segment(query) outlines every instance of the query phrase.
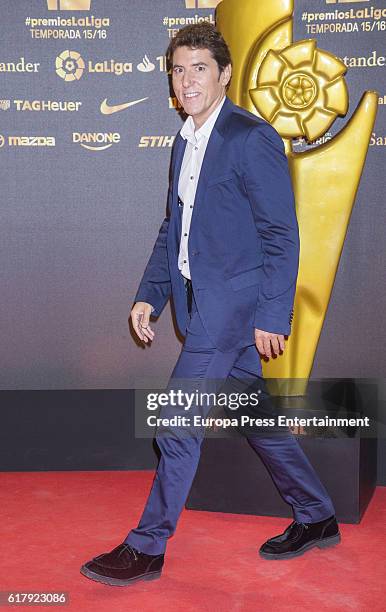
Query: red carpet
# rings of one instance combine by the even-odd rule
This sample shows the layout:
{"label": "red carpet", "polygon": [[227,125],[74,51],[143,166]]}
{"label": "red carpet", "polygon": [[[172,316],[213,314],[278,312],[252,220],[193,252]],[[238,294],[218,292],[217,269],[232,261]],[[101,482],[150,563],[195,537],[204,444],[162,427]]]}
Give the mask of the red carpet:
{"label": "red carpet", "polygon": [[[257,556],[259,545],[268,538],[282,531],[289,521],[285,519],[186,511],[182,515],[177,533],[170,542],[162,579],[151,582],[141,582],[130,587],[110,587],[93,582],[80,575],[79,568],[83,562],[114,547],[124,539],[129,528],[137,523],[152,480],[152,472],[113,472],[1,473],[0,480],[3,500],[0,519],[1,531],[0,591],[68,591],[71,603],[63,610],[106,612],[125,611],[158,612],[223,610],[233,612],[294,610],[318,612],[322,610],[375,612],[385,610],[386,488],[378,488],[361,525],[341,525],[342,542],[339,546],[325,550],[314,549],[300,558],[286,561],[264,561]],[[24,611],[32,607],[16,606]]]}

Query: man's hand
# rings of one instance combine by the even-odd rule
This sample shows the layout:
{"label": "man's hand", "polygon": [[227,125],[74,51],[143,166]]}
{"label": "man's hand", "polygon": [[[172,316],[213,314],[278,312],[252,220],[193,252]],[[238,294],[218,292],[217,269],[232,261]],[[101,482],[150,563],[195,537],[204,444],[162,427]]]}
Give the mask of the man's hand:
{"label": "man's hand", "polygon": [[149,324],[150,317],[152,310],[151,304],[144,302],[136,302],[130,314],[133,326],[135,331],[137,335],[143,342],[148,343],[149,341],[154,339],[154,333]]}
{"label": "man's hand", "polygon": [[270,358],[274,355],[278,355],[284,351],[285,345],[284,339],[284,335],[280,334],[272,333],[261,330],[255,328],[255,340],[256,346],[260,354],[263,356]]}

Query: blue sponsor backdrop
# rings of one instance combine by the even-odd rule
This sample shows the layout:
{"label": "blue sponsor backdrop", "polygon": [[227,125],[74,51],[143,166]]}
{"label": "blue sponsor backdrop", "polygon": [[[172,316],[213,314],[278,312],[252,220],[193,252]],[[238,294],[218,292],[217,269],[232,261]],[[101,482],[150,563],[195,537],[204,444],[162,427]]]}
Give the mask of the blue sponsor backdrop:
{"label": "blue sponsor backdrop", "polygon": [[[172,34],[188,20],[214,19],[214,8],[200,8],[196,0],[91,0],[90,10],[76,10],[82,2],[36,0],[0,1],[0,39],[1,319],[1,389],[41,389],[130,388],[146,373],[165,379],[171,371],[180,349],[168,306],[155,324],[156,338],[151,348],[139,348],[127,329],[127,313],[165,212],[170,145],[182,122],[172,100],[163,56]],[[373,9],[386,9],[380,1],[336,2],[295,0],[294,39],[317,38],[319,48],[331,51],[350,65],[346,77],[350,94],[350,109],[346,118],[337,120],[329,131],[332,136],[343,127],[366,89],[377,89],[380,97],[378,116],[314,365],[313,377],[382,377],[386,361],[384,334],[386,295],[385,281],[386,219],[384,200],[386,131],[385,126],[385,18]]]}

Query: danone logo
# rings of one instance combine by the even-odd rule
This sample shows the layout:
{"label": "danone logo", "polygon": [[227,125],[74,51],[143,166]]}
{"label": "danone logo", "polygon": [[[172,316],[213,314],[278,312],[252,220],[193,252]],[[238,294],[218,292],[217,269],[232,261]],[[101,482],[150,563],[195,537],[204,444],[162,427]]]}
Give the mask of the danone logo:
{"label": "danone logo", "polygon": [[112,133],[83,133],[73,132],[73,143],[77,143],[81,146],[91,151],[101,151],[105,150],[109,148],[114,144],[120,143],[120,135],[118,132]]}
{"label": "danone logo", "polygon": [[222,0],[185,0],[185,7],[188,9],[213,8],[216,8],[219,3]]}
{"label": "danone logo", "polygon": [[48,10],[67,10],[71,11],[80,10],[90,10],[91,6],[91,0],[47,0],[47,6]]}

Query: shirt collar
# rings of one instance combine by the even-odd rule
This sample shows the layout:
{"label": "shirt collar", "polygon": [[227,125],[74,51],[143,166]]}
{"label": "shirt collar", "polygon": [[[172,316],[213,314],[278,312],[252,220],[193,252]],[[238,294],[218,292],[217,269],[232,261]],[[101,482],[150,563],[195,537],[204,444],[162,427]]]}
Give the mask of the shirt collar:
{"label": "shirt collar", "polygon": [[219,104],[210,115],[201,127],[197,131],[194,124],[193,117],[189,115],[182,127],[180,131],[181,136],[185,139],[194,144],[200,139],[204,136],[209,139],[212,130],[219,114],[225,101],[226,95]]}

